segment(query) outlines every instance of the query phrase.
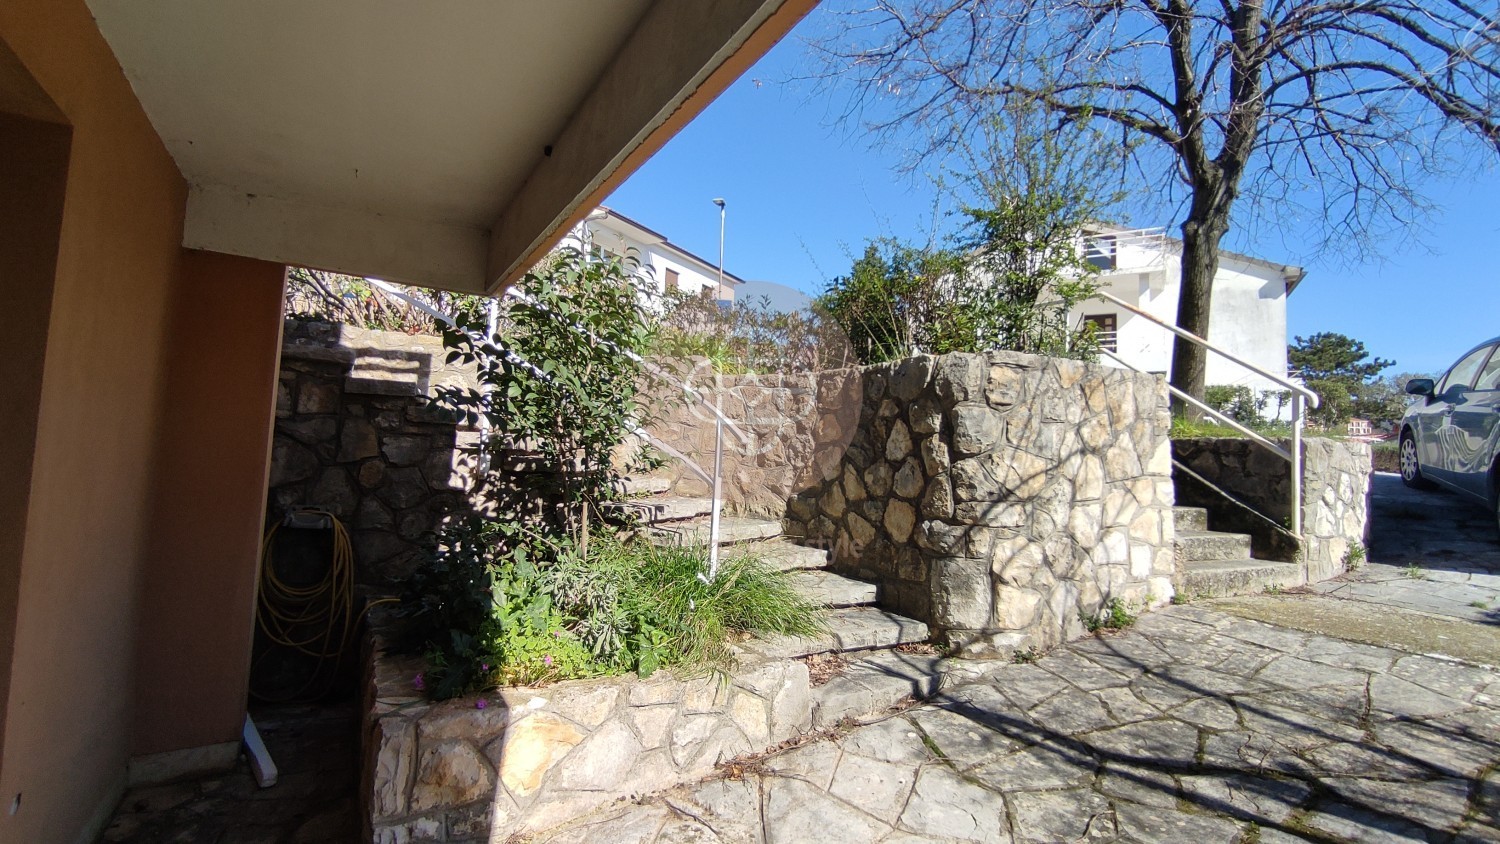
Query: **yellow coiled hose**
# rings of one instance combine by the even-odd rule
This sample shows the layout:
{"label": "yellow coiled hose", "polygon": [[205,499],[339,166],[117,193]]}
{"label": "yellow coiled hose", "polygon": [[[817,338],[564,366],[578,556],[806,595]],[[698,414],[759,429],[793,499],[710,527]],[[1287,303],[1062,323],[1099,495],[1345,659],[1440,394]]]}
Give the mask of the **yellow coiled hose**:
{"label": "yellow coiled hose", "polygon": [[[332,514],[322,510],[302,510],[302,514],[326,517],[332,529],[333,549],[327,572],[320,581],[301,587],[289,584],[278,575],[275,563],[275,539],[282,526],[279,522],[268,530],[263,541],[256,615],[258,627],[268,642],[313,658],[315,663],[307,681],[289,694],[259,689],[252,683],[251,694],[258,699],[269,702],[288,702],[322,698],[331,688],[360,618],[354,612],[354,557],[349,533],[341,521]],[[257,658],[257,663],[275,650],[267,647]],[[395,600],[383,599],[366,605],[364,612],[377,604]],[[323,670],[330,659],[335,661],[331,670]],[[321,688],[314,688],[320,679],[325,680]]]}

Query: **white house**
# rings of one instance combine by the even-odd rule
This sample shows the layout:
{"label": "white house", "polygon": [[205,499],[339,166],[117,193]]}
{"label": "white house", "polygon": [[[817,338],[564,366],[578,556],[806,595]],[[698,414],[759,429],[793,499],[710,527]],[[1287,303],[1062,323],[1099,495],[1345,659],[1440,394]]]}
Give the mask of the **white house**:
{"label": "white house", "polygon": [[[1287,298],[1306,275],[1303,268],[1221,250],[1218,271],[1213,284],[1208,335],[1209,342],[1273,374],[1287,373]],[[1102,270],[1098,280],[1103,290],[1168,323],[1175,323],[1179,298],[1182,241],[1166,236],[1163,229],[1128,229],[1104,227],[1093,230],[1087,240],[1088,259]],[[1174,336],[1167,330],[1106,300],[1091,300],[1076,307],[1071,314],[1073,320],[1095,322],[1105,348],[1131,367],[1142,371],[1169,374]],[[1207,385],[1245,385],[1259,393],[1279,391],[1279,386],[1211,352],[1207,358]],[[1266,412],[1273,415],[1278,408],[1272,400]],[[1103,362],[1115,363],[1106,355]]]}
{"label": "white house", "polygon": [[719,268],[716,261],[703,258],[671,242],[663,235],[607,207],[599,207],[571,232],[564,242],[585,251],[635,260],[654,282],[659,293],[678,291],[701,295],[719,301],[734,301],[736,288],[743,284],[743,280],[727,271],[723,273],[723,285],[719,285]]}

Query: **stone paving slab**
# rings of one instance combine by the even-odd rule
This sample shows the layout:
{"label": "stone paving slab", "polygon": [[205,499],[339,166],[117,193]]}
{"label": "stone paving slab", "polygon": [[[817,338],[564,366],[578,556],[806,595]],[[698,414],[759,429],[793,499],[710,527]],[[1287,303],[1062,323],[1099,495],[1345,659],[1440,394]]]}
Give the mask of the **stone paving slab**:
{"label": "stone paving slab", "polygon": [[694,842],[1174,842],[1240,844],[1300,841],[1500,841],[1500,670],[1280,628],[1198,606],[1181,606],[1145,616],[1126,634],[1075,642],[1032,664],[968,663],[930,703],[738,769],[741,778],[712,780],[629,805],[611,807],[535,839],[539,842],[627,841],[654,844]]}

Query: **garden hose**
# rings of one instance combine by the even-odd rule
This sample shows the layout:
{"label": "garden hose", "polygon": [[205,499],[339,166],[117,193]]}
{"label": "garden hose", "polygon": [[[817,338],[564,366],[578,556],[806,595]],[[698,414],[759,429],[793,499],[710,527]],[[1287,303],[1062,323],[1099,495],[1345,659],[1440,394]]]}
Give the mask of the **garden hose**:
{"label": "garden hose", "polygon": [[[370,602],[357,616],[354,612],[354,573],[352,545],[348,531],[340,520],[332,514],[321,510],[299,510],[294,514],[305,522],[309,517],[323,522],[332,532],[333,548],[327,571],[320,580],[305,586],[296,586],[286,582],[278,572],[275,562],[275,539],[285,522],[273,525],[267,532],[263,541],[256,613],[257,625],[265,640],[275,646],[300,653],[314,660],[314,667],[305,683],[289,693],[276,693],[251,685],[251,695],[260,700],[275,703],[313,700],[323,697],[330,690],[359,621],[372,606],[396,600],[388,598]],[[275,650],[267,647],[257,658],[257,663]],[[321,678],[325,681],[319,689],[314,687]]]}

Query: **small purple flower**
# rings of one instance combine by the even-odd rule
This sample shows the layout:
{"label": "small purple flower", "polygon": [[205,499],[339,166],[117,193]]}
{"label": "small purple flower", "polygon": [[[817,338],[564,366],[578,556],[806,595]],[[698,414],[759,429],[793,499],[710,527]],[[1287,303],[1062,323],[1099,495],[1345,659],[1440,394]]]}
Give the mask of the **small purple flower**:
{"label": "small purple flower", "polygon": [[413,688],[420,691],[425,689],[425,680],[423,672],[419,672],[413,677],[412,684]]}
{"label": "small purple flower", "polygon": [[487,699],[481,698],[476,701],[475,706],[477,709],[484,710],[487,706]]}
{"label": "small purple flower", "polygon": [[491,667],[486,663],[482,663],[480,667],[482,672],[488,673]]}
{"label": "small purple flower", "polygon": [[544,655],[544,664],[549,667],[553,666],[553,658],[549,655]]}

